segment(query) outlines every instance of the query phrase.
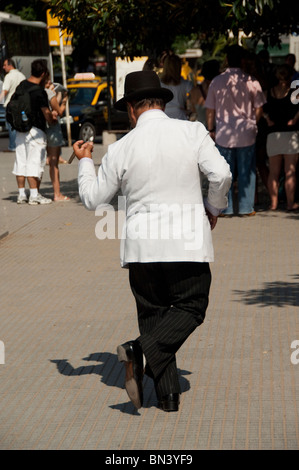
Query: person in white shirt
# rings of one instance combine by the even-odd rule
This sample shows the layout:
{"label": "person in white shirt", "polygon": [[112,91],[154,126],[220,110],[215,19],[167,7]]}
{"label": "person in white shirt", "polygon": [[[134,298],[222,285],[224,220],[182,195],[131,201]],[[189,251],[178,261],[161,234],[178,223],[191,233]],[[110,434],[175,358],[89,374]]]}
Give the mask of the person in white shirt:
{"label": "person in white shirt", "polygon": [[[6,73],[3,83],[2,91],[0,95],[0,103],[2,103],[4,98],[4,107],[5,109],[17,87],[22,81],[26,79],[25,75],[16,68],[15,62],[11,59],[6,59],[3,64],[3,68]],[[6,124],[9,134],[9,145],[8,150],[14,152],[16,149],[16,142],[15,144],[16,136],[16,132],[7,121]]]}
{"label": "person in white shirt", "polygon": [[[208,300],[211,278],[209,263],[214,259],[211,231],[216,225],[218,215],[227,205],[227,194],[232,180],[229,166],[219,152],[205,127],[200,123],[169,118],[164,112],[165,104],[172,99],[172,92],[162,87],[156,73],[152,71],[132,72],[125,77],[125,96],[114,104],[116,109],[128,112],[133,129],[125,136],[108,147],[97,176],[92,158],[92,143],[76,142],[73,147],[79,162],[78,184],[81,200],[88,209],[93,210],[110,201],[120,188],[125,199],[126,217],[121,244],[121,266],[129,269],[130,286],[136,301],[140,336],[117,347],[118,359],[125,363],[126,373],[125,388],[136,409],[143,405],[143,355],[146,361],[145,373],[153,379],[158,401],[158,407],[164,411],[175,411],[179,409],[180,388],[176,360],[176,352],[192,332],[204,321]],[[209,189],[205,202],[202,194],[201,181],[203,174],[209,179]]]}

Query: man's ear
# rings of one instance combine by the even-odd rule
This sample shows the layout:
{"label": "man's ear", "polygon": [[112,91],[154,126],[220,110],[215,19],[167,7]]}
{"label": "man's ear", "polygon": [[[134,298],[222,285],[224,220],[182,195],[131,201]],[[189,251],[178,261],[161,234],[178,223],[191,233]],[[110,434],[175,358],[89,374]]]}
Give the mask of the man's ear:
{"label": "man's ear", "polygon": [[131,103],[128,102],[126,103],[127,107],[127,111],[129,115],[133,112],[133,107]]}
{"label": "man's ear", "polygon": [[137,118],[135,114],[133,105],[131,103],[127,103],[127,110],[130,122],[132,127],[135,127],[137,122]]}

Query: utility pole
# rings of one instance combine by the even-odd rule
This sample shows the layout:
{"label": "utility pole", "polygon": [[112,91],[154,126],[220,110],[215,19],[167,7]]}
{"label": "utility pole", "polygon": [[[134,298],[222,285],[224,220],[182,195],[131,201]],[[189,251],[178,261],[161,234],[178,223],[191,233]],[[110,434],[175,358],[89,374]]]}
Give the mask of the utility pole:
{"label": "utility pole", "polygon": [[110,43],[108,39],[107,41],[106,51],[107,71],[107,98],[108,104],[107,102],[108,108],[108,131],[112,130],[111,129],[111,101],[110,82]]}
{"label": "utility pole", "polygon": [[[61,62],[62,75],[63,85],[66,90],[67,88],[66,73],[65,62],[65,58],[63,46],[63,34],[60,27],[59,28],[60,52]],[[65,114],[66,116],[66,124],[68,140],[68,147],[72,146],[71,130],[70,121],[69,105],[69,101],[67,99],[66,104]]]}

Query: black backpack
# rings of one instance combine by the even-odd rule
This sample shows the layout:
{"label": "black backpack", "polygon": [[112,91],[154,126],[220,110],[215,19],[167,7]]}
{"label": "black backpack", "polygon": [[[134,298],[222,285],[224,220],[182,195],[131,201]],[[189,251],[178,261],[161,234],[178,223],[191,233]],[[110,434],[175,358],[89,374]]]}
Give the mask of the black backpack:
{"label": "black backpack", "polygon": [[[39,85],[34,84],[32,87],[24,89],[23,82],[21,82],[16,89],[9,102],[6,107],[6,119],[11,125],[14,129],[20,132],[27,132],[31,129],[33,124],[31,103],[30,92],[40,88]],[[23,121],[22,116],[22,111],[25,112],[28,119],[27,121]]]}

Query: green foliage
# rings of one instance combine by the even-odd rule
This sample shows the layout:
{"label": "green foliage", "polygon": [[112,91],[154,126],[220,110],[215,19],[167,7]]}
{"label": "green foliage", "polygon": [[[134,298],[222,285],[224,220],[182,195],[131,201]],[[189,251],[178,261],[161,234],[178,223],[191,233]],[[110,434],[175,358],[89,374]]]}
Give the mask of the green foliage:
{"label": "green foliage", "polygon": [[[63,28],[73,32],[77,41],[96,40],[98,47],[106,47],[107,43],[116,42],[119,54],[132,56],[147,53],[156,53],[177,44],[180,50],[183,45],[182,37],[199,38],[208,41],[214,41],[220,38],[228,38],[228,32],[232,31],[237,36],[240,29],[258,39],[263,39],[266,45],[278,45],[280,35],[299,30],[299,2],[291,0],[183,0],[41,0],[30,0],[26,2],[18,2],[20,10],[28,19],[30,15],[37,14],[49,8],[59,17]],[[7,6],[6,10],[12,6],[16,10],[16,1]],[[43,3],[44,8],[37,7]]]}
{"label": "green foliage", "polygon": [[3,11],[20,16],[22,19],[30,21],[37,21],[35,20],[45,21],[46,19],[45,6],[42,1],[38,0],[21,0],[17,2],[12,2],[5,5]]}
{"label": "green foliage", "polygon": [[19,17],[20,15],[22,19],[30,21],[34,21],[37,19],[35,10],[31,7],[30,6],[26,7],[23,6],[19,12],[18,13]]}
{"label": "green foliage", "polygon": [[198,47],[199,47],[198,42],[198,35],[193,33],[192,34],[188,36],[182,35],[178,35],[175,39],[171,46],[171,49],[177,54],[183,54],[186,50],[187,48]]}

